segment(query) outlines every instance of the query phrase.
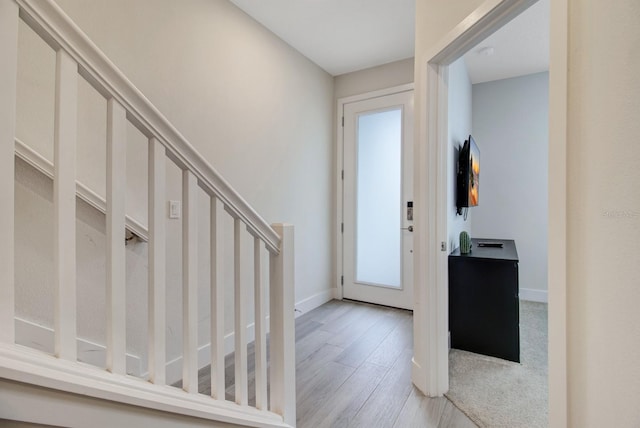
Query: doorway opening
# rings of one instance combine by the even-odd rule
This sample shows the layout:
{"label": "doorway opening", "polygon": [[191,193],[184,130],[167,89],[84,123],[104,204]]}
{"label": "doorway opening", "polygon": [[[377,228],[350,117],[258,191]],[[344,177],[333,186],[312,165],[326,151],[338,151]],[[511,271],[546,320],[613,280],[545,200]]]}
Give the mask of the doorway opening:
{"label": "doorway opening", "polygon": [[[413,361],[413,381],[426,395],[440,396],[449,389],[448,330],[448,261],[447,196],[448,104],[448,66],[469,50],[536,2],[529,0],[486,1],[459,25],[425,57],[419,59],[416,78],[417,115],[416,162],[416,229],[421,232],[415,235],[414,250],[415,257],[427,263],[415,265],[416,307],[414,314],[415,351]],[[548,244],[549,276],[548,285],[550,306],[549,329],[555,332],[550,337],[550,420],[565,421],[566,397],[566,324],[562,317],[566,303],[564,274],[566,239],[564,220],[566,209],[564,204],[566,172],[563,160],[566,146],[566,1],[551,4],[551,37],[554,41],[551,50],[549,89],[549,182],[554,184],[554,190],[550,189],[548,215],[549,235],[556,235]]]}

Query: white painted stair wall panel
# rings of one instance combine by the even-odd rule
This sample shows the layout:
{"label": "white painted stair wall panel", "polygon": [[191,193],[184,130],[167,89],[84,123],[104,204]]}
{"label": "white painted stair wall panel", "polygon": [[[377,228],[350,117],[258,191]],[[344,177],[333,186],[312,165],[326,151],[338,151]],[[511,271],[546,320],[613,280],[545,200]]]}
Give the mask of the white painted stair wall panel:
{"label": "white painted stair wall panel", "polygon": [[16,111],[16,98],[18,30],[18,7],[12,2],[3,2],[0,6],[0,54],[3,59],[3,63],[0,74],[0,195],[4,202],[0,208],[0,343],[13,343],[15,338],[14,327],[15,298],[14,277],[14,146]]}

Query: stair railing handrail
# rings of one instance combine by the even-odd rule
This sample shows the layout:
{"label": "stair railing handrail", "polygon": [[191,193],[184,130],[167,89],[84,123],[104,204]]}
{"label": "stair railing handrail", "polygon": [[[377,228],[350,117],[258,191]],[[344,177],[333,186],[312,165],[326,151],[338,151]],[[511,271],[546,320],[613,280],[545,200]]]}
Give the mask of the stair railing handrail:
{"label": "stair railing handrail", "polygon": [[278,254],[281,239],[273,229],[251,206],[204,158],[168,120],[130,81],[59,7],[55,2],[48,0],[14,0],[20,5],[20,17],[55,50],[62,48],[78,63],[78,71],[97,91],[107,98],[114,98],[126,109],[128,120],[148,138],[155,137],[167,148],[167,156],[183,169],[191,170],[197,178],[201,186],[205,186],[207,191],[223,203],[226,211],[235,218],[241,219],[250,233],[264,241],[268,251]]}

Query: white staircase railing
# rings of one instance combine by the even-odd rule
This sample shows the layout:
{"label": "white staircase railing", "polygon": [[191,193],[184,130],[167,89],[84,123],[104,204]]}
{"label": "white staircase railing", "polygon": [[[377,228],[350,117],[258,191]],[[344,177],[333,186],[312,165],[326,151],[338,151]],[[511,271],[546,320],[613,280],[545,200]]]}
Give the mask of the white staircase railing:
{"label": "white staircase railing", "polygon": [[[295,426],[295,373],[293,251],[293,227],[289,225],[268,225],[232,188],[63,12],[52,0],[2,0],[0,4],[0,195],[0,208],[0,379],[220,422],[251,426]],[[15,145],[18,26],[20,18],[56,52],[54,156],[53,166],[41,161],[39,170],[52,175],[54,192],[55,336],[54,356],[15,344],[14,215],[14,157],[24,152],[23,144]],[[107,270],[106,371],[77,361],[76,240],[76,197],[82,197],[81,185],[76,182],[77,79],[84,79],[107,99],[107,146],[106,199],[92,204],[106,213]],[[124,173],[127,121],[148,138],[148,234],[149,274],[148,297],[148,381],[126,375],[125,227],[131,228],[125,209],[126,178]],[[183,341],[183,365],[182,390],[166,385],[166,298],[165,163],[167,157],[182,170],[183,229],[182,233]],[[211,249],[211,398],[198,394],[197,292],[198,256],[198,189],[203,189],[210,199]],[[222,227],[225,214],[234,218],[234,248],[235,404],[225,400],[224,293]],[[255,365],[256,407],[248,407],[246,311],[240,261],[243,227],[254,237]],[[264,246],[271,256],[268,289],[261,281],[261,252]],[[270,362],[267,364],[267,319],[269,323]],[[269,317],[265,306],[267,292],[270,304]]]}

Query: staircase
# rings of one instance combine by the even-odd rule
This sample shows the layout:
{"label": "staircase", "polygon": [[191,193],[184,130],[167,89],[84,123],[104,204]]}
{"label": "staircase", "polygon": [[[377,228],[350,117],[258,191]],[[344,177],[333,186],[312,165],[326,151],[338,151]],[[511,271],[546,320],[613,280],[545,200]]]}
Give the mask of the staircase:
{"label": "staircase", "polygon": [[[206,422],[211,426],[241,426],[280,427],[295,426],[295,382],[293,226],[282,224],[268,225],[142,94],[51,0],[4,0],[0,2],[0,193],[0,406],[0,418],[40,424],[67,426],[86,426],[85,411],[101,416],[91,421],[91,426],[112,426],[132,409],[149,423],[167,423],[167,418],[176,418],[172,426]],[[16,158],[53,180],[54,304],[53,353],[44,352],[16,343],[16,314],[15,269],[16,264],[15,239],[15,184]],[[77,264],[76,231],[77,199],[104,214],[106,229],[106,319],[105,368],[79,361]],[[18,52],[18,28],[20,19],[55,52],[55,102],[53,162],[16,137],[16,99]],[[175,262],[181,266],[182,320],[182,389],[169,386],[166,336],[168,280],[165,267],[172,252],[167,249],[167,161],[180,169],[182,210],[181,253]],[[77,147],[78,84],[82,79],[106,99],[106,191],[103,197],[77,179],[76,151]],[[127,373],[127,321],[125,231],[148,247],[147,375],[133,376]],[[211,396],[198,394],[199,345],[198,326],[199,244],[198,217],[202,207],[202,191],[206,195],[210,238],[210,276],[209,285]],[[146,138],[148,146],[148,221],[133,218],[125,208],[127,186],[126,175],[127,127],[132,125]],[[234,402],[225,400],[225,311],[225,278],[222,267],[233,264],[233,302]],[[248,406],[247,344],[255,339],[255,406]],[[242,265],[247,233],[253,243],[251,265]],[[233,245],[230,252],[223,240],[226,224],[232,224]],[[263,281],[263,253],[268,254],[268,281]],[[253,290],[241,277],[253,269]],[[253,293],[253,319],[246,305],[248,293]],[[59,403],[57,412],[47,411],[47,403]],[[252,320],[255,333],[248,337],[247,326]]]}

